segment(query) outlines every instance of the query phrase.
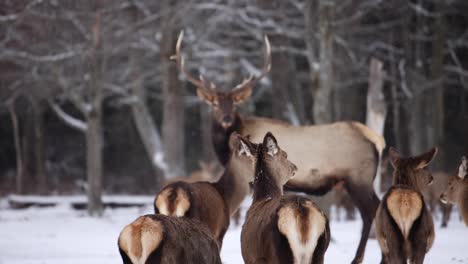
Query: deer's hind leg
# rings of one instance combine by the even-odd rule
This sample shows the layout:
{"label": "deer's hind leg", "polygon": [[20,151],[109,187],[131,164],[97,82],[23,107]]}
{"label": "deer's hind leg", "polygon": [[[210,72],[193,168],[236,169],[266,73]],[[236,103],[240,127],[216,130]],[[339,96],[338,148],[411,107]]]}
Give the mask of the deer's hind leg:
{"label": "deer's hind leg", "polygon": [[358,184],[351,182],[346,182],[345,186],[351,198],[358,209],[360,213],[363,223],[361,237],[355,257],[352,263],[354,264],[361,263],[363,259],[367,242],[372,224],[377,209],[380,202],[373,188],[372,184]]}

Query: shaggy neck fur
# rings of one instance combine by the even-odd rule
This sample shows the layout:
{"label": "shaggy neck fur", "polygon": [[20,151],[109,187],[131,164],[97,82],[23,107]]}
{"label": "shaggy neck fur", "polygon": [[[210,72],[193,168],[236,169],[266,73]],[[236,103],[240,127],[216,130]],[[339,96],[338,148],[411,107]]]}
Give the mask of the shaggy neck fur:
{"label": "shaggy neck fur", "polygon": [[222,176],[219,180],[215,185],[216,188],[220,193],[223,197],[228,207],[231,216],[238,209],[240,205],[244,198],[248,195],[249,191],[249,184],[248,175],[252,173],[250,168],[246,167],[245,162],[238,161],[237,157],[231,157],[227,163],[225,171]]}
{"label": "shaggy neck fur", "polygon": [[265,160],[263,146],[259,146],[256,166],[255,171],[255,177],[253,185],[254,190],[253,199],[254,202],[257,201],[270,198],[281,197],[283,193],[283,189],[277,181],[266,165]]}
{"label": "shaggy neck fur", "polygon": [[232,125],[226,129],[225,129],[217,122],[215,117],[213,115],[212,122],[212,135],[213,145],[217,156],[220,162],[224,166],[226,166],[229,160],[229,155],[230,151],[229,146],[229,139],[231,134],[235,131],[239,131],[241,126],[242,126],[242,122],[240,116],[236,114]]}

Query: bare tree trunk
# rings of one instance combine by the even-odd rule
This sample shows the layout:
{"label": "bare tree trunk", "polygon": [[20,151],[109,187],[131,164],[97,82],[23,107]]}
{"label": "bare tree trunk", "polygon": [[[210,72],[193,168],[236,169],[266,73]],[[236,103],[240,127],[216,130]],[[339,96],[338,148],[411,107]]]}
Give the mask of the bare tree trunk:
{"label": "bare tree trunk", "polygon": [[[271,55],[272,59],[272,64],[279,67],[272,67],[271,73],[272,83],[272,111],[273,117],[279,119],[284,120],[288,120],[287,116],[288,112],[287,104],[290,103],[289,96],[289,91],[291,91],[292,87],[290,87],[291,83],[289,80],[290,76],[289,75],[289,59],[288,54],[284,51],[273,51]],[[283,37],[279,36],[272,36],[270,37],[273,48],[284,45],[286,41]]]}
{"label": "bare tree trunk", "polygon": [[43,109],[39,102],[37,102],[35,98],[30,98],[33,110],[34,119],[34,123],[35,153],[35,173],[37,184],[37,192],[44,195],[47,191],[47,177],[45,169],[45,163],[44,134],[43,113]]}
{"label": "bare tree trunk", "polygon": [[[167,164],[165,163],[164,150],[160,135],[146,104],[146,93],[141,80],[137,80],[134,86],[132,86],[133,94],[138,99],[132,105],[132,112],[134,120],[147,154],[151,162],[152,167],[155,174],[155,176],[160,169],[164,175],[169,174]],[[157,177],[156,182],[157,185],[164,180]]]}
{"label": "bare tree trunk", "polygon": [[[443,147],[444,139],[444,92],[442,80],[443,76],[444,45],[445,41],[443,16],[438,16],[434,24],[435,39],[432,48],[433,59],[431,65],[432,82],[436,84],[435,88],[428,94],[426,105],[426,117],[430,125],[428,129],[428,144],[431,146],[436,146]],[[444,151],[440,151],[437,156],[439,156],[435,164],[435,169],[440,169],[444,168],[445,162],[445,156]],[[436,8],[440,9],[439,4],[436,4]]]}
{"label": "bare tree trunk", "polygon": [[86,133],[87,161],[88,193],[88,214],[101,216],[103,211],[102,194],[103,170],[102,146],[103,148],[102,113],[102,86],[101,82],[102,78],[103,62],[102,54],[99,53],[101,46],[101,14],[97,13],[94,25],[92,29],[93,35],[93,50],[91,54],[91,81],[89,89],[90,106],[91,108],[86,114],[86,118],[88,126]]}
{"label": "bare tree trunk", "polygon": [[178,80],[178,76],[175,62],[170,60],[170,56],[173,55],[176,41],[176,33],[172,24],[167,23],[164,27],[161,42],[161,56],[162,80],[164,99],[164,106],[162,130],[163,142],[165,149],[166,160],[168,167],[166,178],[170,178],[178,176],[185,175],[185,149],[184,108],[184,99],[183,101],[184,88]]}
{"label": "bare tree trunk", "polygon": [[333,84],[334,80],[332,58],[333,60],[333,43],[332,22],[334,15],[334,7],[333,3],[321,1],[319,9],[320,54],[319,86],[316,91],[314,98],[314,110],[313,108],[315,123],[319,124],[329,123],[333,121],[333,110],[332,100]]}
{"label": "bare tree trunk", "polygon": [[[383,91],[383,84],[384,72],[382,68],[383,66],[382,62],[372,57],[370,65],[369,86],[367,96],[367,108],[366,125],[372,129],[379,134],[383,136],[384,132],[384,128],[387,111],[387,107],[384,96]],[[380,188],[381,184],[381,168],[380,163],[381,157],[379,157],[379,164],[376,177],[374,181],[374,188],[380,197],[382,193]]]}
{"label": "bare tree trunk", "polygon": [[14,106],[14,102],[13,102],[8,106],[8,110],[9,110],[12,123],[14,139],[15,148],[16,156],[16,165],[17,169],[16,174],[16,192],[21,195],[24,191],[24,187],[23,176],[24,178],[23,166],[22,151],[19,127],[18,119]]}

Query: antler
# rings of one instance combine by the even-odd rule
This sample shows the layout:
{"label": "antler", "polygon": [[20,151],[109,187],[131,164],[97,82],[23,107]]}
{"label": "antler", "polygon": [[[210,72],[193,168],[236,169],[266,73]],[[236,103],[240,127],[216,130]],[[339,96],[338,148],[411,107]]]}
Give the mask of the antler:
{"label": "antler", "polygon": [[252,87],[267,74],[268,74],[271,69],[271,48],[269,40],[267,36],[265,34],[264,38],[265,46],[265,52],[264,65],[262,71],[262,72],[259,76],[255,77],[251,74],[249,78],[246,78],[238,85],[233,89],[236,90],[240,90],[248,87]]}
{"label": "antler", "polygon": [[180,50],[184,33],[183,29],[179,34],[178,39],[176,45],[176,54],[171,56],[170,59],[175,60],[179,69],[188,81],[200,88],[203,88],[207,90],[210,90],[214,88],[214,84],[209,85],[207,81],[205,81],[205,80],[201,74],[199,79],[193,77],[188,73],[185,70],[185,63],[183,55],[182,55]]}

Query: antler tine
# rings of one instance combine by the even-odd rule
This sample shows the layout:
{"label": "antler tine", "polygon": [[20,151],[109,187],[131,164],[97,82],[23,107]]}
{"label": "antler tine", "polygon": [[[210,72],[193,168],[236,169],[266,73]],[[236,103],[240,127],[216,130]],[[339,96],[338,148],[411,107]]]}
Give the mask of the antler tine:
{"label": "antler tine", "polygon": [[244,79],[242,83],[236,86],[235,89],[242,89],[242,88],[250,86],[251,87],[255,85],[255,83],[262,79],[262,78],[268,74],[271,69],[271,46],[268,38],[266,34],[264,37],[265,47],[265,52],[264,65],[261,74],[255,78],[252,74],[249,78]]}
{"label": "antler tine", "polygon": [[187,80],[196,86],[202,88],[206,88],[205,83],[201,80],[193,77],[185,71],[185,63],[183,55],[182,55],[180,50],[183,38],[184,32],[182,29],[178,37],[176,45],[176,54],[171,56],[170,59],[175,60],[180,71],[184,75]]}

